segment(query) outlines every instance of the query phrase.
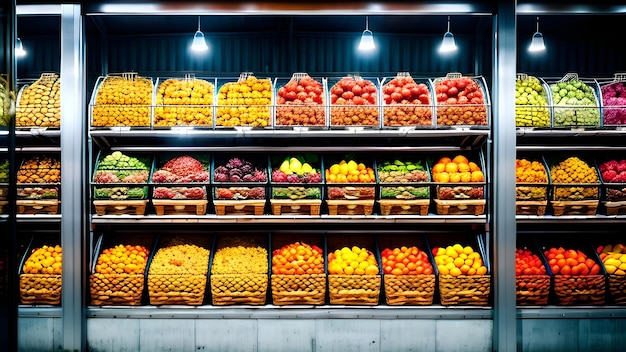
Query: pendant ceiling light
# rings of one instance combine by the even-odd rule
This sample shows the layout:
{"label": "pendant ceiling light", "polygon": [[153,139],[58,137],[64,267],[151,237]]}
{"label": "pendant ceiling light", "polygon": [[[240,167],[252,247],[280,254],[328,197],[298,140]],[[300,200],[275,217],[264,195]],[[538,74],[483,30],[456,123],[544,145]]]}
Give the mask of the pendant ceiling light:
{"label": "pendant ceiling light", "polygon": [[529,52],[536,52],[543,51],[547,48],[545,48],[544,39],[542,33],[539,32],[539,17],[537,17],[537,24],[536,31],[533,35],[531,43],[528,49]]}
{"label": "pendant ceiling light", "polygon": [[191,50],[198,52],[202,52],[208,50],[208,47],[206,43],[204,34],[201,32],[200,27],[200,15],[198,18],[198,30],[195,32],[193,40],[191,47]]}
{"label": "pendant ceiling light", "polygon": [[368,25],[368,17],[366,17],[366,28],[363,32],[361,37],[360,42],[358,49],[361,51],[370,51],[375,49],[375,45],[373,37],[373,33],[369,30]]}
{"label": "pendant ceiling light", "polygon": [[448,53],[457,50],[457,46],[456,46],[453,34],[450,31],[450,16],[448,16],[447,30],[444,34],[441,45],[439,49],[440,54],[441,53]]}
{"label": "pendant ceiling light", "polygon": [[16,57],[22,57],[26,55],[26,52],[23,46],[21,39],[18,37],[16,41],[15,54]]}

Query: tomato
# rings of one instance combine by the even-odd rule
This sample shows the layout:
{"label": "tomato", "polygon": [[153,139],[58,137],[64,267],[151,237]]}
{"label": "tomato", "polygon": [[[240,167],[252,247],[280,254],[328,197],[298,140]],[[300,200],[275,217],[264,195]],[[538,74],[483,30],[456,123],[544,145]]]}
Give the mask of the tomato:
{"label": "tomato", "polygon": [[418,97],[421,93],[422,95],[422,90],[418,86],[414,86],[410,88],[411,95],[415,97]]}
{"label": "tomato", "polygon": [[398,102],[402,100],[403,95],[402,94],[398,92],[395,92],[391,94],[391,97],[392,101]]}
{"label": "tomato", "polygon": [[396,86],[394,84],[390,83],[386,85],[383,91],[385,94],[389,95],[395,91]]}
{"label": "tomato", "polygon": [[343,93],[344,90],[338,85],[332,86],[331,93],[336,95],[339,96]]}
{"label": "tomato", "polygon": [[301,91],[297,93],[297,98],[302,101],[306,100],[308,98],[308,94],[306,92],[302,91]]}
{"label": "tomato", "polygon": [[352,100],[353,100],[354,105],[363,105],[365,101],[361,96],[354,96]]}
{"label": "tomato", "polygon": [[454,96],[458,94],[459,92],[458,88],[456,87],[450,87],[447,92],[448,95],[450,96]]}
{"label": "tomato", "polygon": [[351,92],[353,91],[344,91],[341,96],[343,96],[341,97],[347,100],[352,99],[354,97],[354,93]]}
{"label": "tomato", "polygon": [[297,93],[294,91],[289,91],[285,94],[285,98],[288,100],[295,100],[297,97]]}
{"label": "tomato", "polygon": [[377,89],[375,85],[372,83],[367,86],[366,87],[368,92],[371,93],[376,93]]}
{"label": "tomato", "polygon": [[407,88],[403,88],[401,92],[401,93],[403,97],[408,99],[411,98],[412,92],[411,94],[411,90]]}
{"label": "tomato", "polygon": [[356,96],[360,96],[362,93],[362,87],[358,85],[355,85],[352,89],[352,93]]}
{"label": "tomato", "polygon": [[440,102],[445,102],[448,98],[447,94],[442,92],[437,94],[437,101]]}
{"label": "tomato", "polygon": [[430,98],[428,94],[421,94],[418,96],[419,102],[421,102],[423,104],[429,104],[430,102]]}

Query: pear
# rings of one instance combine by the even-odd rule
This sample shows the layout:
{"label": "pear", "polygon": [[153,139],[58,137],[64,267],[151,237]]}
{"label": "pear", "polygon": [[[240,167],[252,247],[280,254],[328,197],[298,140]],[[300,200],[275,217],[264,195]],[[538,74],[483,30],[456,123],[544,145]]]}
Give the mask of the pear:
{"label": "pear", "polygon": [[293,173],[290,167],[290,163],[289,160],[284,160],[279,169],[281,171],[286,174],[291,174]]}
{"label": "pear", "polygon": [[302,166],[302,172],[306,174],[309,173],[311,173],[313,169],[310,164],[309,164],[305,162]]}
{"label": "pear", "polygon": [[302,168],[302,163],[296,158],[291,158],[290,160],[289,167],[291,170],[291,171],[295,172],[300,169]]}

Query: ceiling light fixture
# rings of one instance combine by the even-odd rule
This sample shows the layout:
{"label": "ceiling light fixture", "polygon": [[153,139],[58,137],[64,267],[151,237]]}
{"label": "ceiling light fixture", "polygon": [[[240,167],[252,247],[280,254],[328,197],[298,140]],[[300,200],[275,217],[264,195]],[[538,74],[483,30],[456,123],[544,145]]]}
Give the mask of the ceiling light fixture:
{"label": "ceiling light fixture", "polygon": [[447,30],[444,34],[441,45],[439,49],[440,54],[441,53],[448,53],[457,50],[457,48],[453,34],[450,31],[450,16],[448,16]]}
{"label": "ceiling light fixture", "polygon": [[539,32],[539,17],[537,17],[537,27],[536,31],[533,35],[531,43],[528,49],[529,52],[536,52],[543,51],[547,48],[545,48],[544,39],[542,33]]}
{"label": "ceiling light fixture", "polygon": [[26,56],[27,53],[24,48],[22,42],[20,38],[18,37],[16,41],[15,52],[15,56],[18,57],[22,57]]}
{"label": "ceiling light fixture", "polygon": [[368,25],[368,18],[366,15],[366,28],[363,32],[361,37],[360,42],[358,49],[361,51],[370,51],[375,49],[375,45],[373,37],[373,33],[369,30]]}
{"label": "ceiling light fixture", "polygon": [[192,51],[201,52],[208,50],[208,47],[206,43],[204,34],[201,32],[200,27],[200,16],[198,16],[198,30],[195,32],[191,48]]}

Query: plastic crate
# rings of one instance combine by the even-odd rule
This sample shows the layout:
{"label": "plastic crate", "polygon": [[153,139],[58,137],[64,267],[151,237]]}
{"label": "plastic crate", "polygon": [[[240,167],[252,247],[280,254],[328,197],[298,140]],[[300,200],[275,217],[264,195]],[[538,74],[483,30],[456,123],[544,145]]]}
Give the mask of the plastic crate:
{"label": "plastic crate", "polygon": [[16,128],[56,128],[60,127],[61,118],[60,95],[60,76],[56,73],[50,72],[46,72],[41,74],[40,78],[21,87],[17,97],[15,123]]}
{"label": "plastic crate", "polygon": [[[378,78],[368,77],[363,77],[356,75],[348,75],[348,76],[337,78],[328,78],[330,110],[330,128],[372,128],[376,129],[380,128],[381,123],[380,98],[380,92]],[[347,87],[352,87],[349,92]],[[359,97],[355,102],[354,97]],[[360,88],[352,88],[359,85]],[[362,96],[367,93],[366,97]],[[365,88],[366,92],[362,89]]]}
{"label": "plastic crate", "polygon": [[606,127],[620,127],[626,125],[626,73],[615,73],[613,79],[597,79],[600,88],[600,92],[602,109],[602,125]]}
{"label": "plastic crate", "polygon": [[516,79],[516,95],[515,116],[516,126],[526,128],[550,128],[552,123],[551,116],[551,98],[550,89],[547,83],[541,78],[522,73],[518,73]]}
{"label": "plastic crate", "polygon": [[[548,84],[550,89],[552,109],[552,128],[597,128],[602,127],[601,111],[601,107],[599,98],[600,94],[598,82],[594,79],[580,77],[575,73],[569,73],[561,78],[546,78],[545,80]],[[584,94],[580,89],[588,89],[589,98],[585,99]],[[573,93],[567,92],[581,92],[581,94]]]}
{"label": "plastic crate", "polygon": [[242,72],[238,78],[218,78],[217,83],[219,88],[217,94],[215,128],[264,128],[271,127],[273,117],[273,92],[271,79],[267,78],[257,78],[252,72]]}
{"label": "plastic crate", "polygon": [[141,127],[151,127],[154,103],[154,88],[153,79],[149,77],[141,77],[135,72],[127,72],[118,74],[110,74],[106,76],[102,76],[97,79],[89,104],[89,117],[92,129],[116,127],[132,128]]}
{"label": "plastic crate", "polygon": [[294,73],[291,78],[276,78],[273,83],[274,91],[274,100],[276,104],[273,124],[275,128],[308,128],[323,129],[329,126],[327,79],[323,77],[312,77],[306,73]]}
{"label": "plastic crate", "polygon": [[216,96],[215,91],[217,82],[216,78],[204,77],[197,77],[193,74],[188,74],[183,77],[158,77],[155,84],[154,99],[155,105],[152,124],[153,128],[186,127],[193,127],[214,128],[214,111]]}
{"label": "plastic crate", "polygon": [[431,128],[435,127],[435,115],[433,89],[430,80],[426,78],[412,78],[409,72],[398,72],[395,77],[384,77],[381,81],[381,100],[383,116],[382,123],[382,128]]}
{"label": "plastic crate", "polygon": [[[489,128],[491,121],[491,104],[486,82],[483,76],[464,76],[460,73],[454,72],[448,74],[444,77],[431,79],[431,84],[434,88],[435,101],[436,123],[437,128],[451,127],[474,128]],[[455,96],[459,92],[466,92],[465,98]],[[467,82],[464,81],[469,78],[473,84],[467,88]],[[458,92],[448,93],[453,85]],[[461,82],[461,86],[457,86],[457,82]]]}

